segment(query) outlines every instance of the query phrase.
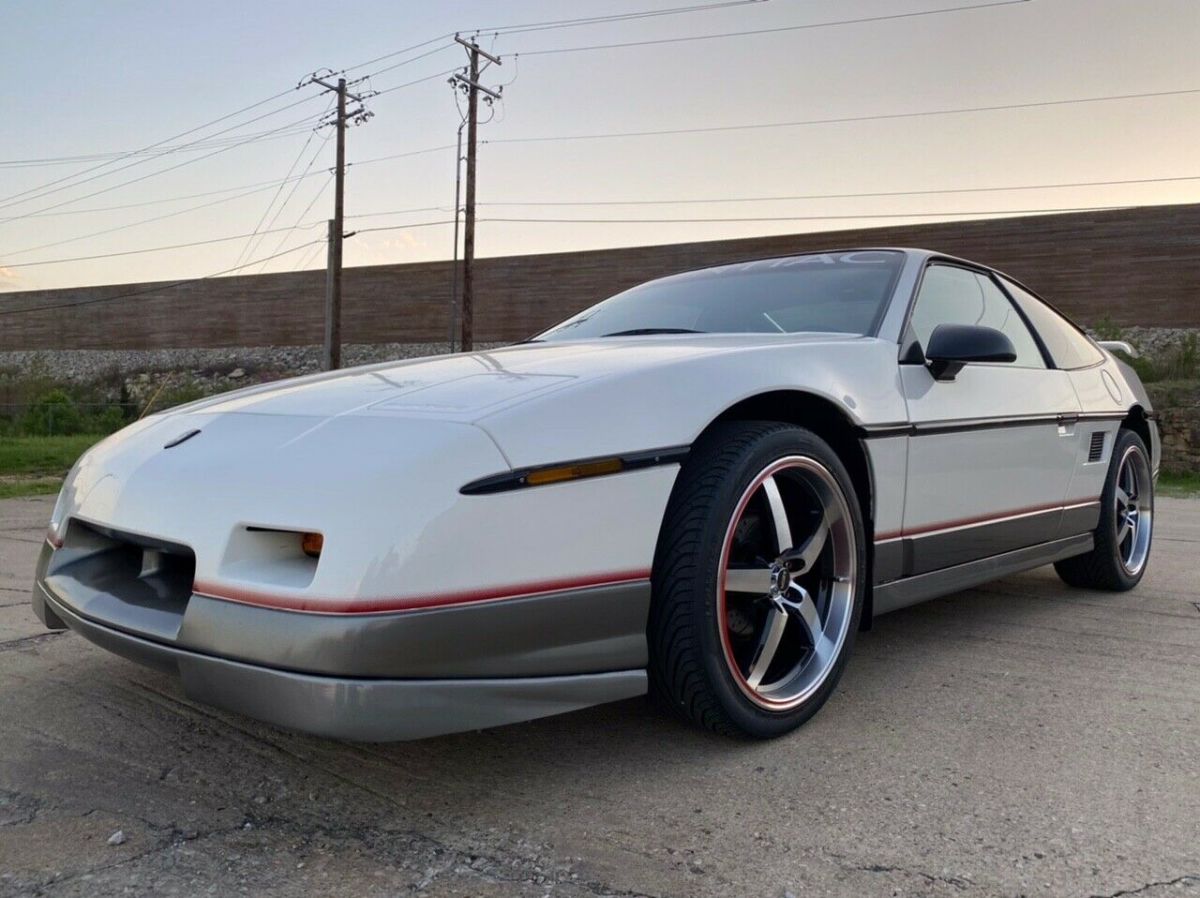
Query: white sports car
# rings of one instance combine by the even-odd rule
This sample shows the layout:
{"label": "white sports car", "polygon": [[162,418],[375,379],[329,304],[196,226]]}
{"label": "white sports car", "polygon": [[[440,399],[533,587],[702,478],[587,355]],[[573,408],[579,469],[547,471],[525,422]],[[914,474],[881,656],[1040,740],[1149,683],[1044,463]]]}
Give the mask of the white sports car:
{"label": "white sports car", "polygon": [[290,728],[357,740],[406,739],[509,723],[651,692],[685,716],[716,731],[767,738],[793,729],[824,704],[847,662],[855,633],[879,614],[1049,562],[1071,586],[1124,591],[1139,583],[1148,561],[1160,443],[1150,404],[1135,373],[1016,281],[986,267],[921,250],[861,249],[746,262],[671,276],[630,289],[525,342],[505,349],[378,365],[255,387],[151,416],[101,442],[78,461],[57,501],[37,575],[32,604],[48,628],[70,627],[107,650],[178,673],[187,696]]}

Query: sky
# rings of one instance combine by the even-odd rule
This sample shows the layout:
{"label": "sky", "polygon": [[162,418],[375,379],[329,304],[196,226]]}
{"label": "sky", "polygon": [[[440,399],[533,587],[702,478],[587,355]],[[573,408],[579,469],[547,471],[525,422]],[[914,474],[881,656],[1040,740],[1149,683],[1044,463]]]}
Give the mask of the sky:
{"label": "sky", "polygon": [[[472,33],[503,62],[484,73],[483,84],[504,87],[502,103],[481,110],[477,254],[487,256],[714,239],[997,215],[1016,211],[1200,202],[1200,3],[1195,0],[693,0],[357,0],[352,4],[290,0],[65,0],[23,5],[9,0],[0,39],[5,74],[0,135],[0,290],[13,291],[324,267],[324,222],[333,212],[331,128],[312,129],[330,100],[315,86],[292,90],[314,68],[344,69],[380,94],[366,102],[375,117],[347,133],[346,216],[346,265],[442,260],[453,252],[454,144],[461,117],[445,74],[466,60],[446,34]],[[498,27],[686,7],[712,8],[620,21],[495,34]],[[632,42],[644,45],[552,53],[538,51]],[[1031,104],[1170,92],[1176,94],[1045,105]],[[748,31],[769,32],[684,41],[677,39]],[[999,105],[1019,108],[929,114]],[[135,251],[212,241],[153,253]],[[158,145],[159,154],[124,155]],[[647,130],[687,133],[622,136]]]}

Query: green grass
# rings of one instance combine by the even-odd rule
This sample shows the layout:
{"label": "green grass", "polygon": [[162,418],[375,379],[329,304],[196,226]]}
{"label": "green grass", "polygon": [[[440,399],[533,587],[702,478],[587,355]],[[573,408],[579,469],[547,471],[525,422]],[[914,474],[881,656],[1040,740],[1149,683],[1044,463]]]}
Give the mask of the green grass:
{"label": "green grass", "polygon": [[1200,473],[1176,473],[1162,472],[1159,477],[1157,488],[1158,494],[1172,497],[1193,498],[1200,497]]}
{"label": "green grass", "polygon": [[61,487],[62,483],[62,477],[53,477],[49,478],[23,478],[19,480],[10,481],[0,480],[0,499],[22,498],[31,496],[56,495]]}
{"label": "green grass", "polygon": [[51,476],[64,477],[74,463],[83,452],[103,438],[97,435],[74,435],[49,437],[0,437],[0,478]]}
{"label": "green grass", "polygon": [[0,499],[56,494],[63,479],[79,456],[102,437],[97,435],[76,435],[52,437],[0,437]]}

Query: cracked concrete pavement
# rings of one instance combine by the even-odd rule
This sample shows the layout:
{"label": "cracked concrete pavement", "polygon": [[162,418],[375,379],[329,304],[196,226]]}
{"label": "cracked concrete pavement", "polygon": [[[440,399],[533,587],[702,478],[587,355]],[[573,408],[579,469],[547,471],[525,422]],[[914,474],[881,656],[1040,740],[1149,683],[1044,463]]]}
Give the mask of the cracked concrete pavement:
{"label": "cracked concrete pavement", "polygon": [[[172,678],[108,655],[73,634],[48,635],[28,610],[28,589],[51,501],[0,501],[0,896],[165,894],[520,896],[1029,896],[1200,896],[1200,501],[1160,499],[1152,567],[1138,591],[1116,596],[1068,589],[1046,568],[885,617],[861,637],[841,686],[824,710],[798,733],[770,743],[739,743],[696,732],[634,700],[533,723],[412,743],[359,746],[286,733],[184,700]],[[127,837],[121,846],[106,843],[117,829]]]}

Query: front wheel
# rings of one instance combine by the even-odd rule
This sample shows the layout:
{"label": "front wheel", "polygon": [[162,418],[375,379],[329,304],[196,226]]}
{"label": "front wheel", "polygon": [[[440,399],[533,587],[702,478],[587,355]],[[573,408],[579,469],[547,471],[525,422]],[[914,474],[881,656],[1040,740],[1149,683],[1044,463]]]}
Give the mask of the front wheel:
{"label": "front wheel", "polygon": [[1112,591],[1127,591],[1136,586],[1144,574],[1149,558],[1152,535],[1154,488],[1148,453],[1140,437],[1134,431],[1122,428],[1118,432],[1101,500],[1101,517],[1094,536],[1094,548],[1090,553],[1056,562],[1055,568],[1061,579],[1071,586]]}
{"label": "front wheel", "polygon": [[830,696],[845,666],[861,614],[867,575],[864,529],[860,507],[847,471],[835,452],[815,434],[799,427],[771,422],[729,422],[715,428],[694,447],[673,489],[655,557],[648,635],[652,691],[667,705],[698,724],[726,734],[766,738],[789,732],[813,715]]}

